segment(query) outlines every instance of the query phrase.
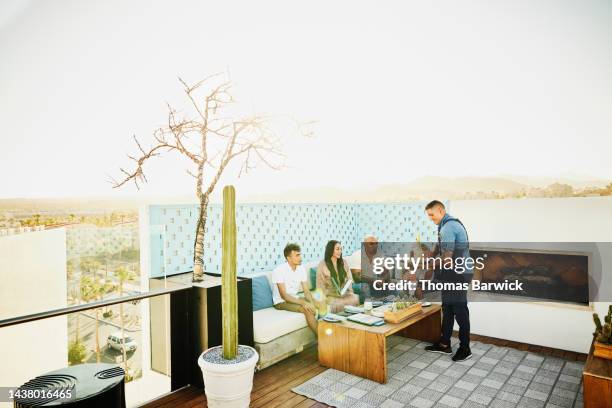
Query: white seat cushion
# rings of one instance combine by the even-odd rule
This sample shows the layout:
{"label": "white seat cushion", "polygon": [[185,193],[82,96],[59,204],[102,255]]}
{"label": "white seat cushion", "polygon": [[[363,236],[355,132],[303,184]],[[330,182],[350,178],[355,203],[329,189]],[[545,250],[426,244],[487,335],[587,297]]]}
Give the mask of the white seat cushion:
{"label": "white seat cushion", "polygon": [[277,338],[307,326],[306,319],[302,313],[293,312],[282,310],[278,310],[272,307],[253,312],[253,321],[254,341],[258,343],[267,343]]}

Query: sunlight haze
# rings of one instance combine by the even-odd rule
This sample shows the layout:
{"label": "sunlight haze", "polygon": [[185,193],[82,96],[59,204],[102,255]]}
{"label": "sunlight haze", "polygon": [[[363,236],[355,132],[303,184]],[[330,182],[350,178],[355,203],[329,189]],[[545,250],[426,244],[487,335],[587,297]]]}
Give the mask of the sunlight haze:
{"label": "sunlight haze", "polygon": [[[235,84],[234,93],[246,110],[292,116],[303,121],[316,121],[313,139],[288,138],[286,142],[287,168],[279,172],[259,168],[237,181],[235,167],[226,173],[221,182],[235,184],[239,194],[270,194],[288,190],[326,186],[344,189],[367,189],[414,180],[423,176],[494,176],[503,174],[550,177],[572,174],[595,179],[612,179],[612,79],[612,48],[611,3],[602,1],[509,2],[481,1],[453,2],[260,1],[256,2],[162,1],[36,1],[4,3],[0,8],[0,173],[2,177],[0,198],[134,194],[133,186],[113,191],[107,176],[120,177],[119,168],[131,166],[126,154],[136,154],[133,133],[147,146],[154,129],[167,121],[166,101],[181,109],[187,106],[177,76],[193,83],[214,72],[225,72]],[[149,181],[141,193],[160,195],[191,195],[194,190],[193,179],[185,173],[187,163],[169,154],[145,167]]]}

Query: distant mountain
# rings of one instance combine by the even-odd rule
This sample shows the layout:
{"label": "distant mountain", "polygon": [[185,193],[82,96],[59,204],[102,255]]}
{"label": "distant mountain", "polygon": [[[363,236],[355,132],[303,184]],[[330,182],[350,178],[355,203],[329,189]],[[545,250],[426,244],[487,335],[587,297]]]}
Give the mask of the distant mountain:
{"label": "distant mountain", "polygon": [[554,183],[570,184],[574,189],[581,189],[588,186],[603,187],[611,181],[592,179],[588,180],[575,180],[563,178],[534,178],[534,182],[530,182],[530,178],[521,176],[487,177],[451,177],[425,176],[403,184],[391,184],[364,190],[353,190],[349,191],[334,187],[325,187],[286,191],[281,193],[252,195],[245,197],[245,201],[250,202],[399,202],[413,200],[420,200],[462,198],[469,196],[473,198],[489,198],[498,195],[504,196],[516,194],[538,188],[546,187]]}
{"label": "distant mountain", "polygon": [[452,177],[425,176],[417,179],[405,185],[403,188],[417,192],[428,191],[444,191],[454,193],[459,193],[483,191],[495,191],[507,193],[516,192],[529,187],[529,185],[501,177]]}
{"label": "distant mountain", "polygon": [[[534,177],[506,175],[497,177],[450,177],[426,176],[401,184],[390,184],[368,189],[345,189],[329,186],[314,188],[289,190],[282,192],[245,195],[240,202],[258,202],[281,203],[298,202],[305,203],[336,202],[401,202],[415,200],[474,198],[495,198],[499,196],[509,196],[538,188],[543,188],[555,183],[570,184],[576,191],[588,187],[604,187],[612,181],[586,177],[572,176],[555,178],[551,177]],[[12,210],[17,209],[34,212],[57,211],[105,211],[136,210],[141,205],[154,203],[156,204],[193,203],[197,202],[192,195],[168,197],[156,196],[135,195],[128,197],[80,197],[56,199],[0,199],[0,210]],[[212,202],[220,202],[218,195],[212,198]]]}
{"label": "distant mountain", "polygon": [[548,186],[554,183],[558,183],[571,185],[575,189],[581,189],[589,187],[604,187],[612,181],[608,180],[594,178],[589,176],[575,175],[571,175],[556,177],[543,177],[527,176],[505,175],[500,176],[500,177],[529,185],[533,187],[540,187],[540,188]]}

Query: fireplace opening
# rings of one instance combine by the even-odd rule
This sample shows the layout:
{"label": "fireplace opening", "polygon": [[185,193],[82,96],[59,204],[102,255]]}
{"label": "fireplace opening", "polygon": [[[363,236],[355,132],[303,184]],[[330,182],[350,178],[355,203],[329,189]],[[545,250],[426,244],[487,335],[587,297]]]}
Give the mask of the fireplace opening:
{"label": "fireplace opening", "polygon": [[588,273],[588,255],[582,255],[562,253],[536,252],[517,249],[506,250],[494,249],[471,249],[470,253],[473,258],[485,256],[484,269],[475,272],[474,278],[484,282],[491,283],[517,280],[522,283],[523,291],[486,291],[516,297],[518,301],[525,297],[533,300],[567,302],[585,305],[589,304]]}

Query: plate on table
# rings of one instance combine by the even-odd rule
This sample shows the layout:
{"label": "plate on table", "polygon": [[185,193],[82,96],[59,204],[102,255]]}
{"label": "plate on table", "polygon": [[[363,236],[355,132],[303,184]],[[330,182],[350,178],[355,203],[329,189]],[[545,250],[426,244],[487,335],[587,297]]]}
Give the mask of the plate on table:
{"label": "plate on table", "polygon": [[345,305],[347,306],[344,306],[344,312],[350,313],[353,314],[364,313],[364,308],[362,307],[358,307],[349,305]]}
{"label": "plate on table", "polygon": [[323,317],[323,319],[324,321],[332,323],[336,323],[341,322],[341,320],[335,317],[330,316],[327,316]]}
{"label": "plate on table", "polygon": [[424,307],[428,307],[432,305],[431,302],[421,302],[421,306]]}

